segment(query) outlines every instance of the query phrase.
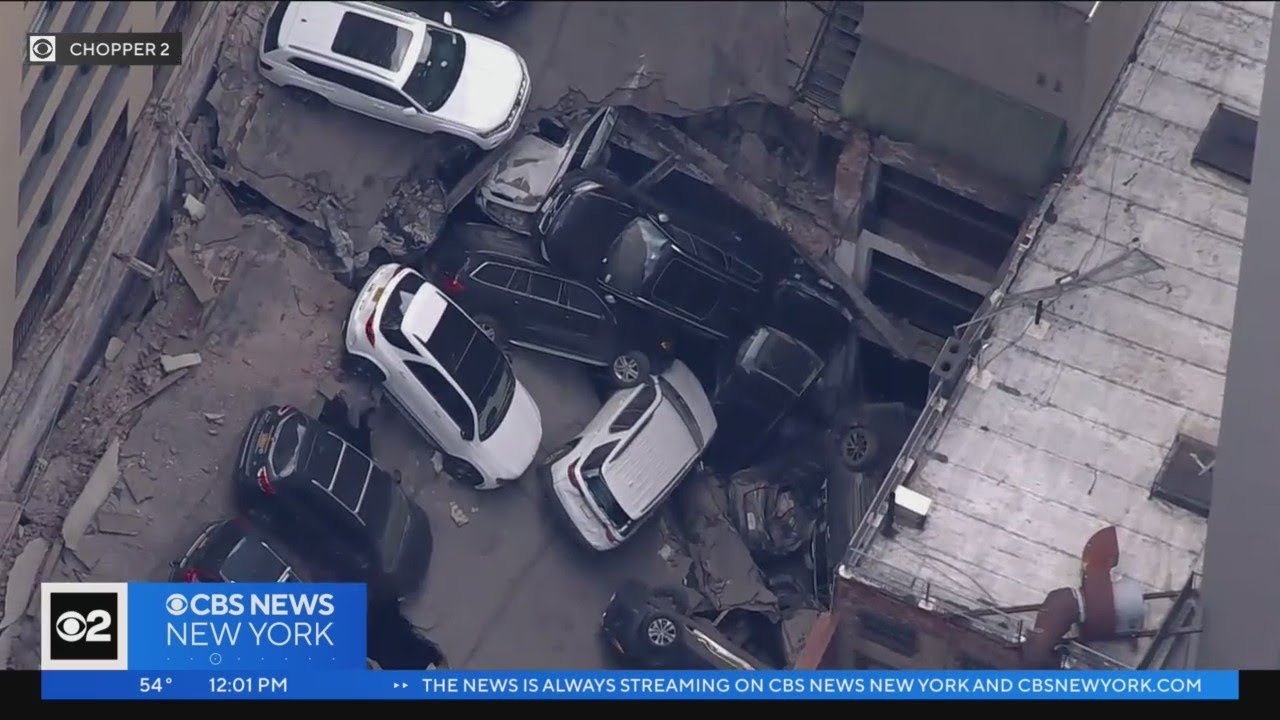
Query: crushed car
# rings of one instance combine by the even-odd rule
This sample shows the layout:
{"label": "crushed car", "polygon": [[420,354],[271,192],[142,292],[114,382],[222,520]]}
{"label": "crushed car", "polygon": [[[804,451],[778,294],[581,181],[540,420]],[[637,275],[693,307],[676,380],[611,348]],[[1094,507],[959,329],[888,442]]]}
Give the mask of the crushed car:
{"label": "crushed car", "polygon": [[536,130],[520,137],[502,151],[503,155],[477,188],[476,201],[481,210],[495,223],[517,233],[532,234],[536,229],[539,207],[566,175],[602,163],[617,116],[615,108],[605,107],[598,110],[579,128],[572,132],[554,120],[548,118],[540,121]]}
{"label": "crushed car", "polygon": [[274,545],[243,517],[214,522],[202,531],[182,557],[171,564],[170,582],[204,583],[221,582],[258,583],[303,582],[313,579],[281,556],[289,552]]}
{"label": "crushed car", "polygon": [[672,358],[673,338],[648,321],[648,316],[630,307],[607,304],[596,286],[581,282],[543,262],[531,240],[499,227],[476,223],[462,223],[451,226],[433,251],[427,271],[436,284],[468,312],[485,334],[502,346],[510,345],[576,361],[605,371],[614,388],[631,388],[647,380],[653,370],[664,371]]}
{"label": "crushed car", "polygon": [[368,583],[372,592],[402,598],[413,594],[425,580],[434,543],[426,513],[408,498],[397,480],[339,435],[293,406],[268,406],[253,417],[244,435],[235,472],[237,499],[250,519],[308,557],[315,566],[328,568],[342,581]]}

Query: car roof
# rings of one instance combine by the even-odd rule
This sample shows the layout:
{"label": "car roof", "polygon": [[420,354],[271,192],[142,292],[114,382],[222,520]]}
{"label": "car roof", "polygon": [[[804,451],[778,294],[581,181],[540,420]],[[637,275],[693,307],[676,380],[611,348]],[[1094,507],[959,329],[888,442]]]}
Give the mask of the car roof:
{"label": "car roof", "polygon": [[349,13],[355,13],[419,35],[423,32],[422,27],[409,16],[391,9],[367,3],[353,2],[293,2],[285,13],[280,30],[280,44],[309,57],[343,69],[378,78],[386,82],[399,84],[401,73],[337,53],[333,47],[342,20]]}
{"label": "car roof", "polygon": [[[659,502],[679,479],[678,475],[702,450],[688,429],[673,400],[660,391],[649,420],[626,433],[626,437],[603,466],[601,473],[619,506],[633,519],[641,519]],[[709,442],[716,428],[716,421],[710,404],[692,372],[682,362],[676,361],[660,376],[668,382],[689,408],[702,434],[703,445]],[[628,397],[639,392],[637,388]]]}

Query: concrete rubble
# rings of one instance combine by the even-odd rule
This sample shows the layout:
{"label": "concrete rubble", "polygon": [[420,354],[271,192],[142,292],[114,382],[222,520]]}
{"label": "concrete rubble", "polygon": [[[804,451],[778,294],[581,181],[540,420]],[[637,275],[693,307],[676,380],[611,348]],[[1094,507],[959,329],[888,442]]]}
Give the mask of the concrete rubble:
{"label": "concrete rubble", "polygon": [[159,359],[162,367],[166,374],[172,373],[201,364],[202,358],[200,354],[193,352],[175,356],[171,355],[161,355]]}

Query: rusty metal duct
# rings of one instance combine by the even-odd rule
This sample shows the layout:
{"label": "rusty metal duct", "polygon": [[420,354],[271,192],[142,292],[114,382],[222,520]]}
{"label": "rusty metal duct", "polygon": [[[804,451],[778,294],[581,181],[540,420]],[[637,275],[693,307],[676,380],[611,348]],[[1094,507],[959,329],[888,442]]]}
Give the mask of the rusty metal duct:
{"label": "rusty metal duct", "polygon": [[1098,531],[1086,543],[1082,553],[1082,572],[1080,589],[1065,587],[1050,591],[1037,614],[1034,627],[1023,644],[1021,651],[1024,666],[1033,669],[1052,669],[1060,666],[1056,649],[1075,624],[1080,624],[1079,636],[1081,640],[1094,640],[1114,637],[1124,629],[1132,627],[1134,621],[1126,616],[1123,629],[1117,617],[1117,587],[1113,581],[1112,572],[1119,563],[1118,535],[1115,527],[1111,526]]}

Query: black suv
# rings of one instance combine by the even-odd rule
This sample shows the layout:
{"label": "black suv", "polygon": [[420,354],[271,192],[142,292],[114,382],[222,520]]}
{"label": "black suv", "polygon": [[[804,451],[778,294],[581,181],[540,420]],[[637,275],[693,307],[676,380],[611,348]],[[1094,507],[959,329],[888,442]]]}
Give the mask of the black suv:
{"label": "black suv", "polygon": [[715,628],[709,621],[689,616],[684,593],[668,592],[669,588],[652,589],[637,581],[627,581],[615,594],[603,614],[602,629],[605,637],[628,665],[651,669],[723,670],[766,670],[772,668],[733,643]]}
{"label": "black suv", "polygon": [[310,580],[297,570],[294,563],[285,559],[285,553],[272,544],[243,517],[215,522],[208,526],[196,539],[181,559],[171,565],[170,582],[229,582],[252,583],[303,582]]}
{"label": "black suv", "polygon": [[822,278],[801,259],[795,258],[788,273],[774,288],[765,324],[784,331],[813,350],[823,361],[829,361],[835,350],[847,342],[854,327],[854,317],[842,298],[842,291],[830,282]]}
{"label": "black suv", "polygon": [[676,225],[665,212],[649,212],[640,208],[649,206],[605,178],[568,180],[544,205],[539,221],[543,256],[553,265],[578,278],[598,283],[607,302],[624,302],[672,321],[710,339],[723,340],[736,335],[745,318],[758,309],[765,280],[763,273],[724,244],[707,238],[725,234],[717,231],[691,231],[687,220]]}
{"label": "black suv", "polygon": [[812,384],[823,368],[824,362],[811,348],[790,335],[773,327],[761,327],[742,342],[730,366],[722,373],[711,398],[719,428],[705,456],[707,462],[721,472],[732,472],[747,466],[769,447],[766,443],[774,428]]}
{"label": "black suv", "polygon": [[269,406],[254,416],[244,438],[236,474],[239,497],[250,517],[278,535],[299,552],[309,551],[315,564],[331,568],[341,581],[369,583],[370,594],[385,593],[400,599],[414,592],[427,573],[432,547],[432,536],[426,514],[408,498],[397,481],[368,457],[327,427],[290,406]]}
{"label": "black suv", "polygon": [[608,370],[609,380],[619,388],[633,387],[645,381],[655,367],[669,360],[672,342],[654,321],[630,307],[610,307],[593,286],[577,281],[542,261],[528,239],[501,228],[480,223],[451,226],[435,249],[428,270],[438,285],[469,313],[484,332],[496,341],[566,358]]}

